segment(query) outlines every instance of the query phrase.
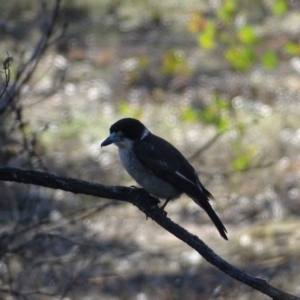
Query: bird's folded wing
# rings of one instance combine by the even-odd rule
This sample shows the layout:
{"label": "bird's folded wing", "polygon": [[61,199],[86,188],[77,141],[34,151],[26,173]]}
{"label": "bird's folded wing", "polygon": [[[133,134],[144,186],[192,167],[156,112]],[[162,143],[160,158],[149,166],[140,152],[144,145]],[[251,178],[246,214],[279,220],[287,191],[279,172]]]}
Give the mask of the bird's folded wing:
{"label": "bird's folded wing", "polygon": [[[177,149],[167,142],[156,136],[155,137],[155,143],[144,140],[135,147],[136,154],[141,163],[153,173],[160,178],[170,183],[187,194],[193,197],[199,196],[199,191],[203,193],[207,198],[211,197],[210,193],[204,188],[198,179],[194,169],[185,158]],[[169,147],[167,147],[168,152],[166,153],[161,150],[165,148],[165,143],[167,143]]]}

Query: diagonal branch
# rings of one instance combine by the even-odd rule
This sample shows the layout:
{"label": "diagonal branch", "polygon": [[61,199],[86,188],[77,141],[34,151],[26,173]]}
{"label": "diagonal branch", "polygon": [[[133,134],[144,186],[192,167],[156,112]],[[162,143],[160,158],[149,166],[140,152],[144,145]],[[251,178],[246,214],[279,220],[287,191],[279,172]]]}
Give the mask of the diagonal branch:
{"label": "diagonal branch", "polygon": [[157,207],[158,200],[149,195],[142,189],[135,189],[118,186],[106,186],[98,184],[70,178],[60,177],[49,173],[11,168],[0,168],[0,180],[5,181],[10,181],[28,184],[32,184],[46,187],[54,189],[60,189],[66,191],[99,197],[124,201],[134,204],[142,211],[165,229],[190,246],[194,249],[204,258],[219,269],[233,278],[257,290],[275,300],[300,300],[300,298],[284,292],[270,285],[266,281],[252,276],[235,267],[220,257],[201,240],[197,236],[193,235],[170,219],[159,210],[153,210],[153,207]]}
{"label": "diagonal branch", "polygon": [[195,159],[199,156],[205,151],[209,149],[212,145],[218,141],[220,137],[221,137],[229,130],[221,130],[223,131],[219,131],[209,140],[201,147],[195,152],[190,156],[188,160],[193,160]]}
{"label": "diagonal branch", "polygon": [[3,89],[0,95],[0,99],[2,98],[8,88],[10,80],[10,64],[13,60],[13,58],[7,52],[7,57],[3,62],[3,69],[5,80],[5,84]]}
{"label": "diagonal branch", "polygon": [[53,35],[54,28],[58,17],[60,8],[61,0],[56,0],[51,14],[49,23],[45,30],[41,36],[30,57],[18,71],[16,77],[16,79],[12,85],[6,88],[1,100],[0,105],[0,114],[2,114],[9,106],[13,102],[16,97],[18,97],[24,84],[27,83],[32,76],[43,54],[46,50],[53,42],[49,40]]}

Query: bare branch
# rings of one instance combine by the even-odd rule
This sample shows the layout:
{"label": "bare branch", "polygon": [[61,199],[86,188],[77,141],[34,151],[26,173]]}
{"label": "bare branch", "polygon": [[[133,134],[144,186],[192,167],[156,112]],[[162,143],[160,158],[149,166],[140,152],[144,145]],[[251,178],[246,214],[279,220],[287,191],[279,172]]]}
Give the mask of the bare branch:
{"label": "bare branch", "polygon": [[1,286],[3,287],[0,287],[0,291],[4,293],[8,293],[12,295],[19,296],[24,298],[24,297],[28,298],[25,296],[36,295],[53,296],[57,296],[57,293],[54,293],[45,289],[41,289],[33,291],[23,292],[17,291],[19,290],[9,288],[5,286]]}
{"label": "bare branch", "polygon": [[219,131],[209,140],[200,148],[192,154],[189,158],[189,160],[193,160],[197,158],[199,156],[205,151],[211,147],[214,143],[218,141],[220,137],[224,135],[224,134],[229,131],[223,130],[224,131]]}
{"label": "bare branch", "polygon": [[7,57],[3,62],[3,71],[5,75],[5,85],[3,90],[0,95],[0,99],[2,98],[6,91],[9,85],[10,79],[10,65],[13,60],[13,58],[7,52]]}
{"label": "bare branch", "polygon": [[47,48],[51,45],[53,41],[50,41],[51,36],[52,37],[55,25],[58,17],[60,6],[61,0],[56,0],[51,16],[50,21],[30,57],[18,71],[17,73],[15,82],[8,88],[7,88],[5,93],[0,104],[0,114],[4,112],[7,108],[20,93],[22,86],[30,79],[34,72],[43,54]]}
{"label": "bare branch", "polygon": [[275,300],[300,300],[298,297],[286,293],[270,285],[266,281],[252,276],[231,265],[220,257],[201,240],[197,236],[193,235],[186,230],[175,223],[159,210],[152,208],[157,207],[158,200],[149,195],[142,189],[135,189],[117,186],[106,186],[98,184],[70,178],[66,178],[43,172],[16,169],[12,168],[0,168],[0,180],[7,181],[11,181],[42,186],[54,189],[60,189],[66,191],[99,197],[124,201],[134,204],[136,206],[148,216],[152,218],[157,223],[181,240],[186,243],[194,249],[208,261],[219,269],[233,278],[257,290]]}
{"label": "bare branch", "polygon": [[256,164],[250,165],[246,167],[243,169],[237,170],[231,169],[223,171],[214,169],[215,170],[199,170],[196,172],[197,174],[214,175],[219,174],[217,175],[225,176],[227,177],[235,174],[239,172],[240,173],[244,173],[255,170],[265,169],[275,165],[277,163],[274,161],[270,161],[265,163],[264,162],[260,162]]}
{"label": "bare branch", "polygon": [[18,129],[21,135],[22,141],[22,152],[26,153],[29,159],[29,167],[32,168],[38,168],[47,171],[47,169],[43,162],[41,157],[38,154],[36,150],[37,142],[36,144],[37,138],[37,136],[38,132],[31,133],[30,134],[26,128],[28,124],[25,120],[24,122],[23,113],[23,107],[20,103],[16,105],[14,102],[11,106],[12,106],[12,111],[14,112],[15,116],[15,123],[13,127],[13,129]]}

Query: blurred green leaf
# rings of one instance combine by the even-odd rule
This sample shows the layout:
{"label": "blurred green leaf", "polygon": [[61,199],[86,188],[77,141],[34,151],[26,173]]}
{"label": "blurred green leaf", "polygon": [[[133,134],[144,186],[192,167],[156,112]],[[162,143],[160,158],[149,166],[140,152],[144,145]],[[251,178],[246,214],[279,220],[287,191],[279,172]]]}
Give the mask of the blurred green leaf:
{"label": "blurred green leaf", "polygon": [[213,107],[210,106],[208,107],[201,112],[201,118],[204,122],[209,124],[213,124],[217,125],[217,118],[215,113]]}
{"label": "blurred green leaf", "polygon": [[143,110],[142,112],[142,107],[134,107],[128,102],[124,101],[120,103],[118,107],[119,113],[124,116],[127,116],[139,118],[141,117]]}
{"label": "blurred green leaf", "polygon": [[284,48],[286,52],[290,55],[299,55],[300,53],[300,45],[297,43],[291,42],[289,42],[285,44]]}
{"label": "blurred green leaf", "polygon": [[207,50],[211,50],[215,48],[216,44],[215,43],[215,39],[216,31],[215,24],[212,22],[208,22],[205,28],[202,32],[203,33],[199,34],[198,41],[199,46]]}
{"label": "blurred green leaf", "polygon": [[237,7],[236,6],[236,1],[234,0],[225,0],[223,6],[224,11],[228,12],[226,13],[231,13],[235,12]]}
{"label": "blurred green leaf", "polygon": [[230,108],[230,102],[227,100],[221,98],[217,95],[215,95],[214,98],[214,104],[217,108],[221,110],[228,109]]}
{"label": "blurred green leaf", "polygon": [[200,117],[203,122],[207,124],[214,125],[220,131],[224,131],[228,130],[231,126],[231,120],[229,116],[230,111],[231,107],[230,101],[226,99],[221,98],[218,94],[214,94],[213,97],[211,105],[208,106],[200,111]]}
{"label": "blurred green leaf", "polygon": [[162,73],[165,75],[190,75],[192,71],[191,70],[186,59],[184,52],[179,50],[172,50],[167,52],[163,55],[162,64]]}
{"label": "blurred green leaf", "polygon": [[119,110],[120,114],[125,115],[129,114],[131,110],[131,105],[127,102],[124,101],[120,103],[118,109],[119,107]]}
{"label": "blurred green leaf", "polygon": [[278,58],[276,54],[272,51],[267,51],[262,55],[262,59],[261,59],[263,66],[267,69],[273,69],[277,67],[278,63]]}
{"label": "blurred green leaf", "polygon": [[273,3],[272,9],[274,13],[280,15],[278,14],[282,14],[286,12],[288,7],[287,2],[287,0],[275,0]]}
{"label": "blurred green leaf", "polygon": [[238,157],[234,160],[232,164],[234,169],[234,170],[239,171],[241,171],[245,169],[250,166],[250,161],[249,156],[245,154],[246,155],[242,155]]}
{"label": "blurred green leaf", "polygon": [[238,34],[239,39],[244,43],[247,44],[253,44],[258,41],[258,39],[256,34],[253,28],[254,27],[248,26],[247,25],[239,29]]}
{"label": "blurred green leaf", "polygon": [[248,47],[236,46],[232,46],[234,47],[230,47],[225,51],[224,56],[225,58],[232,66],[234,68],[237,70],[242,70],[244,71],[249,69],[252,65],[254,61],[254,53],[252,48]]}
{"label": "blurred green leaf", "polygon": [[233,15],[237,12],[237,8],[236,1],[234,0],[224,0],[223,3],[222,7],[218,10],[218,16],[223,22],[228,23],[233,23]]}
{"label": "blurred green leaf", "polygon": [[[240,155],[233,161],[232,165],[235,171],[242,171],[248,168],[251,164],[258,150],[257,145],[255,145],[253,144],[248,147],[246,151]],[[240,148],[241,144],[240,146],[237,148]],[[241,151],[240,149],[239,151]]]}
{"label": "blurred green leaf", "polygon": [[217,127],[219,131],[225,131],[229,129],[230,127],[230,120],[226,118],[221,118],[218,123]]}
{"label": "blurred green leaf", "polygon": [[189,121],[187,122],[194,121],[197,119],[198,115],[196,110],[191,107],[188,108],[183,110],[182,113],[182,120],[185,121]]}

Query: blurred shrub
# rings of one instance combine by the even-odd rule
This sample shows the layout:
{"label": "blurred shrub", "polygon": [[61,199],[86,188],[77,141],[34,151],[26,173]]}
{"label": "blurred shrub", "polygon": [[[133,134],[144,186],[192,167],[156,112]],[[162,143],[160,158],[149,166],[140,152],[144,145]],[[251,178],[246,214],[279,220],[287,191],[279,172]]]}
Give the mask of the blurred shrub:
{"label": "blurred shrub", "polygon": [[219,1],[215,6],[210,8],[209,12],[192,12],[188,26],[188,30],[195,35],[198,41],[199,47],[208,51],[215,51],[219,52],[223,58],[234,70],[243,71],[247,71],[255,64],[260,64],[267,69],[272,69],[276,68],[280,60],[287,55],[291,56],[299,54],[299,42],[293,41],[293,34],[287,34],[282,41],[279,37],[278,32],[273,36],[268,29],[270,22],[279,25],[282,21],[295,8],[287,1],[283,0],[255,2],[251,1],[240,1],[227,0]]}

